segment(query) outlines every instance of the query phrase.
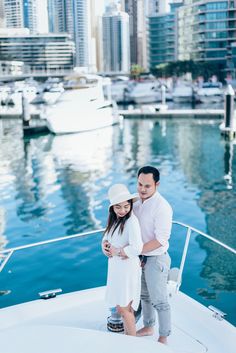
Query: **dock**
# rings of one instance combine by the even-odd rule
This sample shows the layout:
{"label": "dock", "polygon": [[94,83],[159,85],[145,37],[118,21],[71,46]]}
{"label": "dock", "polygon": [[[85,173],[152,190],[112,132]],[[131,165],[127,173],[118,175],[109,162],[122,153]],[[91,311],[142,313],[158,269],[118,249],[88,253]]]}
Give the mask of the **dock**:
{"label": "dock", "polygon": [[146,109],[138,108],[140,109],[124,110],[119,110],[119,114],[123,116],[126,119],[132,118],[133,119],[159,118],[171,119],[174,118],[205,118],[210,119],[208,118],[221,119],[221,121],[224,117],[224,110],[222,109],[182,109],[184,110],[176,109],[161,109],[157,111],[147,111]]}
{"label": "dock", "polygon": [[[164,105],[151,106],[147,105],[140,108],[129,109],[125,110],[118,109],[119,114],[123,116],[126,119],[134,119],[157,118],[165,118],[169,119],[174,118],[205,118],[224,119],[224,110],[222,109],[168,109],[168,107]],[[15,119],[22,118],[22,113],[9,109],[8,111],[0,109],[0,119]],[[30,115],[32,119],[40,119],[40,112],[32,112]]]}

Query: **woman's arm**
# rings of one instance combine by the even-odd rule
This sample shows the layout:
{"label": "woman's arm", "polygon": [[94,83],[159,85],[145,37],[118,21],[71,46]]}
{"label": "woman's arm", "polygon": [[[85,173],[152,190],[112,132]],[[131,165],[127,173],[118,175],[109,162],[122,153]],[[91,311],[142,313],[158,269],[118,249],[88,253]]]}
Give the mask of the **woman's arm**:
{"label": "woman's arm", "polygon": [[141,231],[140,226],[138,220],[134,215],[130,221],[130,223],[128,225],[128,237],[129,245],[123,248],[124,254],[129,258],[135,257],[141,254],[143,246],[143,244],[141,236]]}

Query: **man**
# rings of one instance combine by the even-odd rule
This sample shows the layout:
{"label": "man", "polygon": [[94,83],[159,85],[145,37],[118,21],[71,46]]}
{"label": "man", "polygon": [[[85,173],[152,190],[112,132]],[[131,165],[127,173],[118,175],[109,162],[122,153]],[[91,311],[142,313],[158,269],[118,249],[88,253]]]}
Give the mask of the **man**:
{"label": "man", "polygon": [[168,202],[164,199],[157,190],[160,183],[160,177],[159,172],[156,168],[149,166],[144,166],[138,172],[138,183],[137,187],[140,198],[134,205],[134,212],[138,219],[141,227],[142,239],[144,244],[142,252],[142,278],[141,297],[144,327],[137,332],[137,336],[153,335],[154,331],[156,312],[157,311],[159,323],[159,342],[166,344],[171,331],[170,308],[168,301],[167,286],[167,279],[170,266],[170,258],[167,251],[169,246],[168,240],[170,236],[172,224],[172,209]]}

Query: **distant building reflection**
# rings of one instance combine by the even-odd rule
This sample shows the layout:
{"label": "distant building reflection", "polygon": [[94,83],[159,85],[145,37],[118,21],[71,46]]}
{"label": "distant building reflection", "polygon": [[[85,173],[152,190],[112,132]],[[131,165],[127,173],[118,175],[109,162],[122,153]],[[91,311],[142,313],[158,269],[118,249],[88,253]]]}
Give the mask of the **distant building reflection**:
{"label": "distant building reflection", "polygon": [[[233,149],[233,145],[223,142],[219,143],[220,136],[218,126],[216,125],[211,125],[201,122],[198,128],[191,129],[191,125],[183,126],[179,126],[179,141],[178,145],[181,164],[189,185],[194,185],[200,190],[198,204],[205,214],[207,227],[206,231],[232,247],[236,247],[235,235],[236,233],[236,195],[235,182],[236,160]],[[202,237],[197,237],[197,240],[201,247],[206,250],[207,256],[203,263],[203,267],[201,271],[201,276],[207,279],[209,286],[215,290],[221,290],[232,291],[236,290],[236,284],[235,280],[236,270],[236,263],[231,254],[225,250]],[[203,290],[198,293],[207,297],[211,295],[207,290]]]}
{"label": "distant building reflection", "polygon": [[225,151],[224,156],[225,168],[225,172],[224,179],[226,180],[227,186],[228,189],[232,189],[233,185],[232,184],[232,174],[233,170],[232,169],[232,164],[234,152],[234,146],[233,141],[229,141],[231,142],[225,142]]}
{"label": "distant building reflection", "polygon": [[[50,148],[50,144],[48,147],[48,137],[40,138],[40,142],[36,140],[23,140],[23,154],[22,159],[19,159],[17,165],[14,166],[12,170],[15,176],[16,200],[19,201],[17,208],[17,213],[20,219],[25,222],[30,222],[34,219],[39,219],[46,216],[49,213],[50,205],[46,198],[48,191],[48,185],[55,179],[52,168],[49,167],[51,163],[50,158],[47,154],[47,152]],[[38,144],[40,144],[40,149],[38,148]]]}
{"label": "distant building reflection", "polygon": [[0,207],[0,250],[1,250],[5,247],[7,243],[7,239],[5,235],[4,234],[6,223],[6,219],[5,221],[6,215],[6,213],[4,208],[2,207]]}
{"label": "distant building reflection", "polygon": [[107,128],[79,134],[59,136],[52,137],[52,147],[51,151],[54,161],[54,166],[57,173],[57,182],[61,187],[62,197],[65,201],[67,206],[67,211],[63,216],[64,218],[63,223],[65,227],[67,234],[71,234],[98,227],[99,222],[96,218],[94,212],[94,196],[98,187],[96,183],[98,179],[104,179],[113,157],[112,147],[113,143],[113,128]]}
{"label": "distant building reflection", "polygon": [[[205,215],[206,225],[206,232],[216,237],[232,247],[236,247],[235,235],[236,231],[236,194],[235,183],[236,159],[232,143],[219,142],[220,136],[218,124],[202,120],[185,121],[181,120],[161,122],[138,120],[124,122],[124,128],[123,137],[120,143],[124,150],[123,161],[120,165],[131,178],[136,178],[136,172],[139,167],[150,162],[161,169],[161,175],[167,175],[173,171],[168,169],[168,164],[176,165],[183,171],[187,187],[198,190],[198,196],[197,203]],[[229,253],[206,239],[197,236],[197,241],[202,249],[207,252],[200,275],[207,280],[209,287],[213,290],[221,290],[232,291],[236,289],[236,283],[233,279],[236,273],[236,264]],[[206,289],[198,291],[201,296],[212,297],[213,294]],[[194,225],[194,215],[191,223]]]}

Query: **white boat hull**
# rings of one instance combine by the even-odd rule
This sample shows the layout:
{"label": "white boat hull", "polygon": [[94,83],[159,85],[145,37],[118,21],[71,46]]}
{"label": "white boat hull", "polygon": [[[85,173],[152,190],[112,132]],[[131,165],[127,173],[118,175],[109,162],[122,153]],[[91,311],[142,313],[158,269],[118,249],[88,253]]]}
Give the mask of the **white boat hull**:
{"label": "white boat hull", "polygon": [[[172,315],[173,331],[167,347],[158,343],[156,337],[158,330],[158,326],[155,327],[155,336],[143,338],[126,336],[114,333],[108,333],[106,328],[107,318],[110,314],[104,301],[105,293],[105,287],[92,289],[61,295],[55,298],[47,300],[38,300],[6,308],[0,310],[0,330],[1,350],[5,353],[16,353],[20,352],[29,353],[48,352],[66,353],[70,352],[97,353],[110,353],[111,347],[113,353],[133,351],[137,353],[152,352],[166,353],[170,352],[187,353],[220,353],[224,352],[231,353],[235,351],[235,340],[236,328],[224,320],[220,321],[213,316],[210,310],[182,293],[174,294],[169,298],[172,309]],[[142,326],[141,318],[137,324],[137,328]]]}
{"label": "white boat hull", "polygon": [[174,96],[172,97],[173,101],[173,102],[178,103],[191,103],[193,99],[193,97],[191,96]]}
{"label": "white boat hull", "polygon": [[198,100],[202,103],[219,103],[223,101],[224,99],[223,95],[198,95]]}
{"label": "white boat hull", "polygon": [[50,131],[55,134],[61,134],[82,132],[94,130],[105,127],[110,126],[118,122],[118,118],[113,114],[112,107],[105,107],[107,108],[98,109],[93,111],[89,111],[71,112],[67,110],[61,110],[60,114],[64,115],[62,117],[54,111],[52,116],[50,113],[47,117],[47,124]]}
{"label": "white boat hull", "polygon": [[100,87],[93,87],[91,88],[85,88],[68,90],[62,93],[58,101],[55,105],[51,106],[46,109],[45,116],[49,130],[55,134],[74,133],[88,131],[113,125],[118,122],[118,113],[112,108],[111,102],[104,100],[104,98]]}
{"label": "white boat hull", "polygon": [[160,102],[161,100],[161,94],[157,92],[156,94],[149,94],[137,96],[134,96],[132,97],[134,102],[137,104],[142,104],[149,103]]}

